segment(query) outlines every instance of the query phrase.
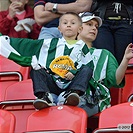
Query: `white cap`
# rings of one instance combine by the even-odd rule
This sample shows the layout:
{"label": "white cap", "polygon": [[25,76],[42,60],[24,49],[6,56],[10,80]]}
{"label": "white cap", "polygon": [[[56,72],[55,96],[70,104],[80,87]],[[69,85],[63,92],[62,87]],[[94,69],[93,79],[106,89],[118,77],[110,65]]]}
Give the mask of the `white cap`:
{"label": "white cap", "polygon": [[102,19],[100,17],[96,16],[92,15],[94,16],[84,16],[82,17],[82,21],[83,23],[89,21],[93,19],[96,19],[98,21],[99,25],[99,28],[102,24]]}

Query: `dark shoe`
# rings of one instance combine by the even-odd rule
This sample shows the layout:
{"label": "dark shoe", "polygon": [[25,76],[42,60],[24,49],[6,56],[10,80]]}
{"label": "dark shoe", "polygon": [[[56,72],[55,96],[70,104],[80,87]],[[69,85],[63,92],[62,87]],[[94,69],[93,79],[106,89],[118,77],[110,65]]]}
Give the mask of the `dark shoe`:
{"label": "dark shoe", "polygon": [[58,105],[62,105],[62,104],[66,105],[77,106],[79,103],[79,96],[75,91],[71,90],[63,92],[59,95],[58,100]]}
{"label": "dark shoe", "polygon": [[45,94],[41,99],[37,98],[33,103],[34,107],[39,110],[49,107],[55,105],[53,103],[53,99],[51,94],[49,93],[45,93]]}

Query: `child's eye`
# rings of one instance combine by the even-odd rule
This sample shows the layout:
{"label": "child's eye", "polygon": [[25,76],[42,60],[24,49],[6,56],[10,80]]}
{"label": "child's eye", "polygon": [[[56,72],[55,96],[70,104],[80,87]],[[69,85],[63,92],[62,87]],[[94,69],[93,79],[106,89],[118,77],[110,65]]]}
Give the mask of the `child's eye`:
{"label": "child's eye", "polygon": [[67,24],[67,22],[63,22],[63,24]]}

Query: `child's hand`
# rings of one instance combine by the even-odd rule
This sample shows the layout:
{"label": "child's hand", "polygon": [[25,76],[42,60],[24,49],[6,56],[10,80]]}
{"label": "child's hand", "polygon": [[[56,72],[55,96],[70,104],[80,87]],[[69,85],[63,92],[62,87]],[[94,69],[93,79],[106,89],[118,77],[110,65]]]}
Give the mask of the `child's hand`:
{"label": "child's hand", "polygon": [[70,72],[69,72],[65,75],[65,79],[68,80],[72,80],[75,76]]}
{"label": "child's hand", "polygon": [[125,57],[127,60],[131,60],[129,59],[133,58],[133,44],[131,42],[127,47],[125,51],[124,59]]}

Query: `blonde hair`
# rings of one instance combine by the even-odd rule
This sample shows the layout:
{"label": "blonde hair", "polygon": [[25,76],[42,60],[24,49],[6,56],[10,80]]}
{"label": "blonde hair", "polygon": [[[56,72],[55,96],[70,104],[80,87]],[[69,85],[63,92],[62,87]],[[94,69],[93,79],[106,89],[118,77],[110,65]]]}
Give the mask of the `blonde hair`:
{"label": "blonde hair", "polygon": [[72,15],[78,18],[80,24],[82,25],[82,21],[81,17],[77,14],[73,12],[66,12],[65,14],[61,15],[61,17],[59,19],[59,26],[61,21],[61,20],[63,16],[68,15]]}

